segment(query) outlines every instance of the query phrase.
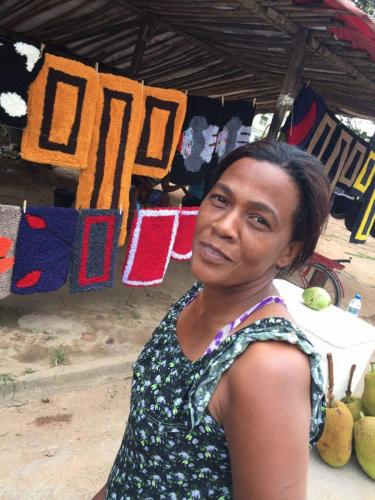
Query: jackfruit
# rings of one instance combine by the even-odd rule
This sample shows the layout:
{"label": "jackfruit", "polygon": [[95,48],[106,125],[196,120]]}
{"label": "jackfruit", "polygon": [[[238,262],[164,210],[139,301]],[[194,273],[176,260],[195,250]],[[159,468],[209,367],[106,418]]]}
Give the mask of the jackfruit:
{"label": "jackfruit", "polygon": [[365,375],[364,382],[364,389],[361,400],[364,408],[367,414],[367,415],[375,417],[375,362],[371,362],[371,371]]}
{"label": "jackfruit", "polygon": [[340,401],[333,401],[333,407],[327,407],[325,422],[323,433],[317,444],[317,449],[322,459],[328,464],[334,467],[342,467],[349,461],[352,450],[353,417],[350,411],[344,403]]}
{"label": "jackfruit", "polygon": [[309,307],[315,310],[319,310],[323,309],[327,307],[331,304],[331,300],[330,296],[326,290],[320,287],[312,287],[305,289],[302,295],[305,304]]}
{"label": "jackfruit", "polygon": [[365,413],[360,397],[353,396],[351,390],[352,379],[356,368],[355,363],[351,366],[348,383],[346,391],[346,396],[341,399],[342,402],[345,403],[348,408],[352,414],[354,422],[358,421],[360,418],[360,414],[361,412]]}
{"label": "jackfruit", "polygon": [[375,480],[375,416],[364,416],[362,413],[362,417],[354,426],[354,436],[356,456],[358,461],[362,468],[369,476],[371,478]]}
{"label": "jackfruit", "polygon": [[358,421],[360,419],[360,415],[361,413],[366,414],[363,407],[362,403],[361,398],[353,396],[351,396],[349,402],[345,403],[352,415],[354,423]]}
{"label": "jackfruit", "polygon": [[[334,400],[333,387],[334,389],[334,379],[333,360],[332,353],[327,353],[328,371],[328,381],[327,404],[325,423],[322,435],[317,444],[317,449],[322,459],[328,464],[334,467],[341,467],[345,465],[350,458],[352,450],[353,424],[353,418],[351,412],[343,402]],[[352,365],[351,372],[351,378],[355,368]]]}

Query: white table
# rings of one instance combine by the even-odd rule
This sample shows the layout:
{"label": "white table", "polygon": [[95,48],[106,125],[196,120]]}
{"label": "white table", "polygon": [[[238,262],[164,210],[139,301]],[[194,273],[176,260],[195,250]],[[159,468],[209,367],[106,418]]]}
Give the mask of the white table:
{"label": "white table", "polygon": [[303,289],[284,280],[275,279],[274,284],[285,301],[291,315],[294,319],[296,324],[300,327],[322,356],[322,364],[326,385],[328,373],[326,355],[328,351],[332,353],[334,365],[334,398],[339,399],[344,396],[348,380],[351,365],[355,363],[357,367],[352,382],[353,393],[360,382],[369,361],[375,350],[375,327],[364,321],[332,305],[320,311],[315,311],[304,305],[302,297]]}
{"label": "white table", "polygon": [[353,454],[348,463],[343,468],[337,468],[331,467],[322,461],[315,447],[310,453],[310,458],[308,474],[308,500],[374,500],[375,496],[375,486],[374,482],[361,468]]}

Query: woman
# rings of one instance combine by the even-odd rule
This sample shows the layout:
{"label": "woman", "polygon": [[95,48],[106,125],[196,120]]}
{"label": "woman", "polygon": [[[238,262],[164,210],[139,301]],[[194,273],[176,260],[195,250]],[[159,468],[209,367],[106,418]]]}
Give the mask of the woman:
{"label": "woman", "polygon": [[305,500],[309,445],[317,441],[323,426],[324,398],[319,357],[302,332],[294,325],[287,309],[273,284],[273,280],[280,268],[299,266],[311,255],[325,222],[329,207],[329,187],[320,163],[313,157],[291,146],[273,141],[260,141],[236,149],[222,161],[213,181],[213,187],[201,204],[193,246],[192,270],[198,281],[169,311],[135,363],[130,414],[124,438],[107,483],[94,499],[181,499],[202,498],[248,500]]}

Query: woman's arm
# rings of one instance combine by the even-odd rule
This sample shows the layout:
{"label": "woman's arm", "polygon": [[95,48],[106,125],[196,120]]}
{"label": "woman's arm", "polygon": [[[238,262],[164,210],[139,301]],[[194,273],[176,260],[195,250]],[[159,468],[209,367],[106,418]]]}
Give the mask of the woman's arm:
{"label": "woman's arm", "polygon": [[247,500],[251,498],[258,500],[305,500],[307,489],[307,475],[309,451],[309,431],[311,414],[310,391],[310,371],[308,358],[294,346],[278,342],[257,342],[240,357],[228,372],[225,379],[220,419],[224,427],[231,461],[234,496],[235,500]]}
{"label": "woman's arm", "polygon": [[106,485],[104,485],[102,489],[91,499],[93,500],[105,500],[105,495]]}

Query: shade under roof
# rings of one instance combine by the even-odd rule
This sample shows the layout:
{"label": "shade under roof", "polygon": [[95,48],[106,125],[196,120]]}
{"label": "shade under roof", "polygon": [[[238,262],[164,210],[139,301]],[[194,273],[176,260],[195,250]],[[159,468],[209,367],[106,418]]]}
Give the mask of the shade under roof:
{"label": "shade under roof", "polygon": [[[294,39],[300,27],[309,29],[308,49],[302,78],[324,97],[329,107],[335,112],[371,119],[375,119],[375,23],[346,0],[177,0],[26,0],[2,0],[0,33],[10,38],[15,33],[55,50],[74,55],[152,85],[187,90],[192,94],[218,97],[223,95],[228,99],[257,99],[257,111],[273,113],[288,63]],[[138,58],[133,59],[136,46]]]}

